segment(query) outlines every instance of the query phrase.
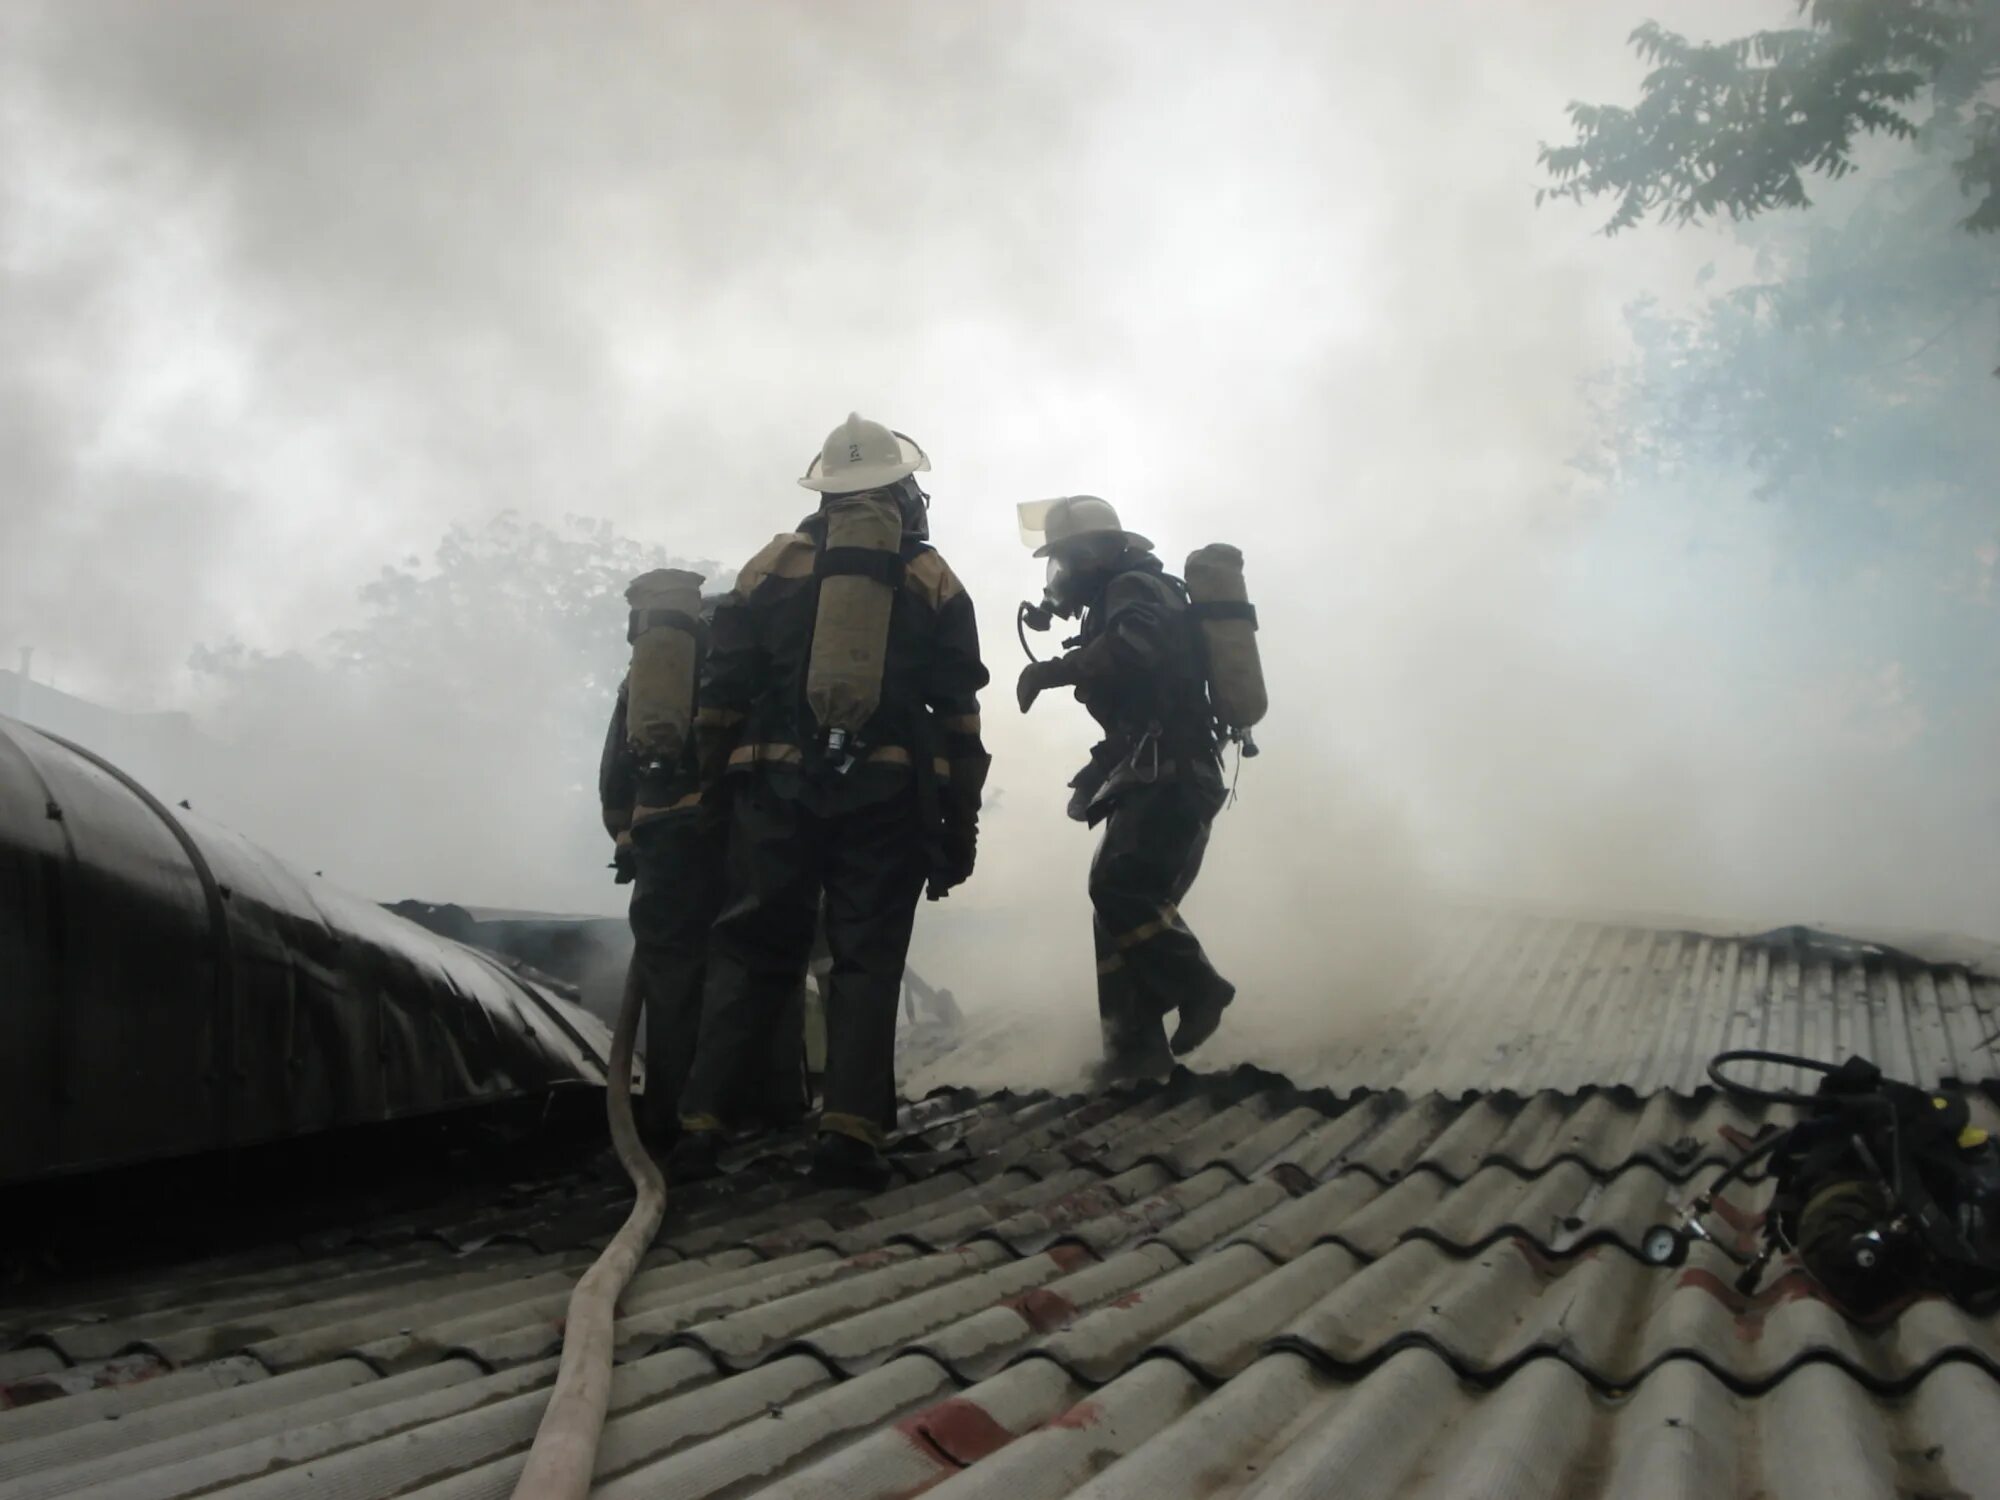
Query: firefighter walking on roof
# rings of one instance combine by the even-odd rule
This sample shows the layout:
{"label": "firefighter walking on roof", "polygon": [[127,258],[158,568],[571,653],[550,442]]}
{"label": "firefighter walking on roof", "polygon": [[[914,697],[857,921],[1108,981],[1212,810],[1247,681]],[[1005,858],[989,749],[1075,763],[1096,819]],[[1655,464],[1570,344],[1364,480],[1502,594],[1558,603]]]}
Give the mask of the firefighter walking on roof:
{"label": "firefighter walking on roof", "polygon": [[[1200,870],[1212,822],[1227,798],[1219,752],[1226,734],[1256,753],[1247,730],[1262,714],[1263,685],[1252,635],[1254,617],[1241,588],[1241,554],[1228,547],[1203,548],[1188,561],[1211,598],[1190,597],[1187,586],[1167,573],[1146,538],[1123,528],[1112,505],[1091,495],[1020,506],[1023,535],[1048,562],[1045,600],[1022,610],[1027,623],[1046,629],[1052,615],[1081,621],[1065,655],[1029,664],[1019,679],[1018,702],[1025,713],[1045,690],[1069,686],[1104,732],[1086,767],[1071,782],[1070,817],[1104,829],[1089,875],[1106,1079],[1159,1075],[1214,1034],[1236,990],[1215,968],[1179,911]],[[1178,1022],[1169,1042],[1164,1019],[1173,1012]]]}
{"label": "firefighter walking on roof", "polygon": [[986,683],[971,598],[928,539],[928,498],[913,476],[930,468],[927,456],[908,438],[855,414],[830,434],[799,483],[823,496],[818,512],[752,557],[714,612],[696,722],[704,784],[729,783],[730,833],[721,909],[714,925],[697,1049],[684,1095],[672,1176],[682,1182],[714,1173],[719,1144],[777,1019],[800,992],[822,899],[830,969],[821,1133],[812,1174],[825,1185],[879,1187],[888,1175],[880,1150],[895,1119],[893,1055],[902,977],[917,904],[927,885],[936,898],[971,875],[987,756],[981,740],[977,696]]}

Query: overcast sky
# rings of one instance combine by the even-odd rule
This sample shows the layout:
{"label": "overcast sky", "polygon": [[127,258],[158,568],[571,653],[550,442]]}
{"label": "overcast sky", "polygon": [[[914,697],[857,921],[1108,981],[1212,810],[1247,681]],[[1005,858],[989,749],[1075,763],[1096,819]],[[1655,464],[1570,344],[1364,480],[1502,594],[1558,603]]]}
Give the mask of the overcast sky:
{"label": "overcast sky", "polygon": [[[1073,707],[1014,715],[1012,608],[1040,582],[1013,529],[1016,501],[1085,490],[1107,496],[1176,563],[1195,544],[1228,538],[1248,552],[1276,705],[1195,905],[1239,969],[1333,913],[1432,879],[1522,897],[1714,915],[1993,929],[2000,898],[1991,785],[1939,786],[1877,742],[1897,663],[1853,656],[1785,665],[1787,703],[1735,668],[1756,613],[1698,625],[1674,557],[1578,562],[1607,507],[1568,467],[1591,436],[1581,383],[1625,354],[1621,307],[1644,291],[1676,302],[1729,241],[1713,230],[1597,236],[1598,210],[1533,206],[1537,141],[1562,138],[1567,100],[1629,98],[1640,74],[1624,38],[1645,17],[1714,36],[1792,14],[1785,0],[1427,0],[1423,3],[508,4],[12,3],[0,9],[0,661],[33,644],[40,675],[124,706],[183,702],[196,643],[303,646],[351,616],[357,583],[495,510],[601,515],[677,554],[740,561],[805,508],[794,480],[826,431],[853,407],[914,434],[933,455],[934,539],[972,587],[998,682],[988,712],[1005,798],[956,921],[1018,919],[1042,888],[1064,894],[1065,964],[1088,945],[1077,908],[1089,840],[1061,821],[1062,786],[1090,740]],[[466,869],[466,897],[519,906],[557,899],[527,854],[520,869]]]}

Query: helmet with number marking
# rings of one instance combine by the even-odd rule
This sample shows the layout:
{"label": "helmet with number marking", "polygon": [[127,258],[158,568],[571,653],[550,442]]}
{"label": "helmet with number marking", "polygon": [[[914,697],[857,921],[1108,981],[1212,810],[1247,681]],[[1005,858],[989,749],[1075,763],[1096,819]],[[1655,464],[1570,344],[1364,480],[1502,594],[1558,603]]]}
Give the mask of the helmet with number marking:
{"label": "helmet with number marking", "polygon": [[913,439],[854,413],[828,435],[821,450],[798,482],[805,488],[829,494],[846,494],[886,487],[913,474],[930,470],[928,457]]}

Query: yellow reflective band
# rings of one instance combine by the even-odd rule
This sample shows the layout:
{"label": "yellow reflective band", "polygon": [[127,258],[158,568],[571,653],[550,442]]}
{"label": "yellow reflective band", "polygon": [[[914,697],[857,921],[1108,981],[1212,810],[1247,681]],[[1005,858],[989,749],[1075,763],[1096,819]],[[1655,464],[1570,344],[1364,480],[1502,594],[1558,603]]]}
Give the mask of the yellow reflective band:
{"label": "yellow reflective band", "polygon": [[943,717],[939,723],[943,732],[976,736],[981,733],[981,716],[977,713]]}
{"label": "yellow reflective band", "polygon": [[1177,919],[1177,905],[1170,903],[1159,907],[1159,915],[1156,919],[1113,938],[1114,945],[1121,950],[1133,948],[1171,929]]}
{"label": "yellow reflective band", "polygon": [[1125,962],[1123,956],[1119,954],[1113,954],[1099,960],[1097,967],[1098,975],[1107,975],[1123,968]]}
{"label": "yellow reflective band", "polygon": [[728,764],[733,767],[754,765],[759,763],[798,764],[803,762],[803,751],[797,746],[782,744],[747,744],[738,746],[730,753]]}
{"label": "yellow reflective band", "polygon": [[1984,1129],[1976,1126],[1968,1125],[1962,1130],[1957,1142],[1960,1149],[1971,1150],[1985,1144],[1989,1138],[1989,1133]]}
{"label": "yellow reflective band", "polygon": [[873,1121],[857,1115],[838,1112],[827,1112],[822,1115],[820,1125],[821,1132],[843,1135],[879,1149],[886,1144],[887,1137],[884,1131]]}
{"label": "yellow reflective band", "polygon": [[[667,806],[638,805],[633,809],[632,818],[635,824],[648,821],[674,813],[699,807],[703,795],[698,791],[683,796]],[[621,842],[629,842],[629,834],[622,837]]]}
{"label": "yellow reflective band", "polygon": [[680,1115],[680,1125],[683,1131],[692,1134],[721,1133],[722,1123],[717,1117],[705,1114]]}
{"label": "yellow reflective band", "polygon": [[731,727],[742,722],[747,716],[743,710],[712,706],[699,709],[695,717],[695,723],[705,727]]}
{"label": "yellow reflective band", "polygon": [[[729,767],[738,768],[762,764],[795,766],[804,764],[805,753],[799,746],[777,743],[739,745],[731,751],[728,761]],[[908,767],[914,763],[911,753],[906,747],[892,745],[875,748],[861,756],[862,763],[887,766]],[[951,764],[941,757],[933,757],[933,767],[938,777],[948,781],[951,777]]]}

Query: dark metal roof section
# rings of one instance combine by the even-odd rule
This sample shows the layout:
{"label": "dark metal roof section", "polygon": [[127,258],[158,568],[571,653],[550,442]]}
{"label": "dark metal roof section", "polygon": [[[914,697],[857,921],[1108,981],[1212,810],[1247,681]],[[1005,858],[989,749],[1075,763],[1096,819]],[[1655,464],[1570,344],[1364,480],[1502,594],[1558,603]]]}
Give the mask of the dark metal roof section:
{"label": "dark metal roof section", "polygon": [[[1720,1254],[1698,1244],[1684,1266],[1652,1267],[1635,1254],[1643,1229],[1709,1182],[1768,1118],[1714,1097],[1614,1090],[1469,1097],[1311,1094],[1247,1072],[1095,1098],[933,1096],[905,1113],[900,1187],[873,1198],[811,1192],[769,1155],[674,1198],[667,1227],[622,1305],[619,1368],[599,1462],[600,1497],[938,1497],[1453,1496],[1979,1496],[2000,1490],[2000,1326],[1931,1298],[1869,1325],[1847,1321],[1794,1275],[1745,1300]],[[574,1174],[297,1244],[89,1287],[1,1312],[0,1500],[87,1494],[105,1500],[505,1497],[545,1403],[569,1284],[626,1211],[623,1184]],[[1731,1192],[1726,1217],[1750,1238],[1770,1189],[1754,1179]],[[1982,1095],[1975,1114],[2000,1129],[2000,1111]]]}
{"label": "dark metal roof section", "polygon": [[237,837],[168,806],[92,752],[11,720],[0,719],[0,1181],[237,1146],[531,1094],[570,1083],[601,1084],[608,1039],[599,1023],[495,962],[317,880],[306,879]]}

